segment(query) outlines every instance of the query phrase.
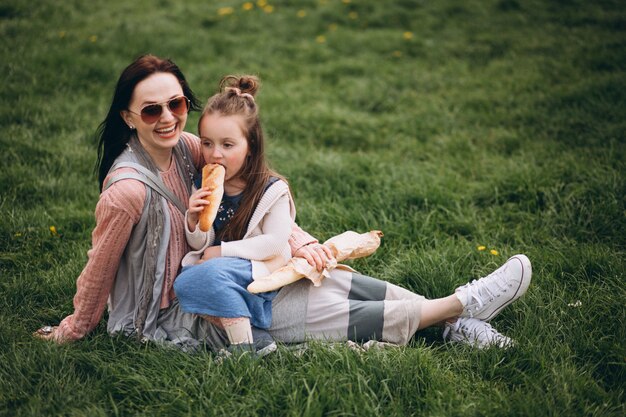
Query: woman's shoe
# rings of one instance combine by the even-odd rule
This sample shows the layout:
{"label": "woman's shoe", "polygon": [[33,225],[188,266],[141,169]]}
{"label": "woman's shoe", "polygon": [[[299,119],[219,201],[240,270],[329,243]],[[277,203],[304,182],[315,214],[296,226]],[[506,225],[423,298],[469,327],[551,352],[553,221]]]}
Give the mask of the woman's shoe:
{"label": "woman's shoe", "polygon": [[513,340],[500,333],[488,323],[474,318],[459,318],[455,323],[446,323],[443,335],[444,340],[451,342],[457,342],[471,345],[480,349],[491,347],[507,348],[514,344]]}
{"label": "woman's shoe", "polygon": [[461,316],[488,321],[494,317],[505,307],[523,295],[526,291],[531,281],[532,271],[531,263],[525,255],[519,254],[508,259],[506,263],[486,277],[475,280],[456,289],[455,293],[464,306],[464,310]]}

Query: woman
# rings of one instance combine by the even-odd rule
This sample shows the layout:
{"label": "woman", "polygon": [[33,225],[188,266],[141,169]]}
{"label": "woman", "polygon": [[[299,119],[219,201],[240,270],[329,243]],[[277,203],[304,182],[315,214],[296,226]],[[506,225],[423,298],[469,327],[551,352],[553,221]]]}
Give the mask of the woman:
{"label": "woman", "polygon": [[[197,101],[181,71],[172,61],[148,55],[138,58],[123,71],[118,81],[110,109],[98,132],[100,139],[98,166],[101,193],[96,209],[96,222],[88,262],[78,279],[73,314],[63,319],[58,327],[45,326],[35,333],[38,337],[59,342],[81,339],[97,325],[108,301],[108,331],[185,347],[197,345],[200,340],[213,349],[225,347],[227,336],[220,325],[181,311],[172,287],[183,257],[189,250],[184,235],[184,213],[197,169],[204,164],[198,138],[184,131],[188,110],[198,108]],[[530,263],[522,254],[511,259],[492,275],[459,288],[455,294],[439,300],[427,300],[406,290],[368,277],[337,271],[317,289],[302,281],[282,289],[274,300],[272,333],[279,341],[294,342],[312,338],[335,340],[359,340],[376,339],[405,344],[418,329],[446,320],[448,340],[461,340],[480,345],[505,345],[508,339],[494,331],[486,321],[524,293],[530,280]],[[294,256],[303,256],[320,270],[332,254],[327,249],[295,225],[289,242]]]}

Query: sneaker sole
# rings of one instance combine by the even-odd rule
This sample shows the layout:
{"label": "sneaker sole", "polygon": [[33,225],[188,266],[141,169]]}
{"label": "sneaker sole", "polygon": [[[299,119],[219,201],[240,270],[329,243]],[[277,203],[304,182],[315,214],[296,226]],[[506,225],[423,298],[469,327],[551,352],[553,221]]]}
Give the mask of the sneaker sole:
{"label": "sneaker sole", "polygon": [[271,344],[255,352],[257,357],[260,358],[268,355],[276,351],[277,349],[277,344],[273,341]]}
{"label": "sneaker sole", "polygon": [[523,254],[511,256],[507,262],[509,262],[514,259],[519,261],[522,269],[522,278],[518,286],[512,296],[496,309],[490,312],[487,316],[477,315],[473,317],[479,319],[486,321],[493,319],[500,311],[525,294],[530,284],[532,275],[532,267],[529,259]]}

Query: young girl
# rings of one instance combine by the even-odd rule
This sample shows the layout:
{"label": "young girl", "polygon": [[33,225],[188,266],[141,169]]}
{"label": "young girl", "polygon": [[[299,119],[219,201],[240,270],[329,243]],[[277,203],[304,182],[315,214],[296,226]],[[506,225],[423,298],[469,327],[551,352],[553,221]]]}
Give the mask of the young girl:
{"label": "young girl", "polygon": [[225,167],[224,194],[212,229],[203,233],[198,226],[199,214],[208,202],[204,199],[211,193],[201,187],[191,195],[186,216],[186,235],[189,245],[194,249],[182,261],[183,271],[174,284],[174,288],[184,312],[198,314],[222,326],[226,331],[232,350],[249,350],[255,352],[275,349],[273,342],[254,340],[251,325],[259,329],[268,329],[271,325],[271,303],[277,291],[260,294],[250,294],[246,288],[255,278],[266,276],[286,263],[291,256],[289,243],[295,211],[287,183],[267,165],[264,156],[264,139],[254,96],[260,84],[255,76],[225,76],[220,83],[220,92],[209,99],[199,120],[198,129],[204,158],[207,163],[219,164]]}

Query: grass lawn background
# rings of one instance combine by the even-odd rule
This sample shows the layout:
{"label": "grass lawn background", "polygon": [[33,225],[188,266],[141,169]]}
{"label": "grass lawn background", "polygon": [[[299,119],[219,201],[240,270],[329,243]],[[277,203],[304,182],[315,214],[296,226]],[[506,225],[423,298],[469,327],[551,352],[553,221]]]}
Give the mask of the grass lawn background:
{"label": "grass lawn background", "polygon": [[[626,349],[625,302],[626,196],[626,10],[620,1],[392,1],[288,0],[248,3],[241,1],[1,1],[0,6],[0,219],[0,415],[335,415],[490,415],[624,415]],[[343,346],[313,345],[299,356],[285,349],[260,363],[245,360],[216,364],[210,353],[190,355],[107,335],[104,322],[84,340],[63,347],[32,339],[31,333],[42,324],[56,324],[71,312],[75,281],[86,261],[98,194],[93,133],[107,112],[118,75],[137,55],[148,52],[171,58],[181,67],[196,94],[204,100],[215,91],[219,78],[228,73],[258,73],[264,84],[258,96],[272,165],[289,179],[296,200],[299,225],[322,240],[344,230],[381,230],[386,234],[376,255],[352,263],[357,270],[434,298],[447,295],[458,285],[488,273],[515,253],[527,253],[534,265],[533,283],[526,296],[493,321],[495,327],[518,341],[514,349],[479,351],[466,347],[442,345],[440,329],[423,330],[408,347],[359,354]],[[186,129],[195,133],[197,113],[190,116]]]}

